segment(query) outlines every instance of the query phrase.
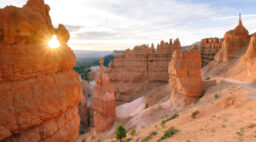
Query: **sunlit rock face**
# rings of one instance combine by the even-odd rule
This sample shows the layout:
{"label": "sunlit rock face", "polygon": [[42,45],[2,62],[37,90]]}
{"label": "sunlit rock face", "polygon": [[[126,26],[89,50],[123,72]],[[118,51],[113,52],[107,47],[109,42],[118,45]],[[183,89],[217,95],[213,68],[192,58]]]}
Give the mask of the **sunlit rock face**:
{"label": "sunlit rock face", "polygon": [[222,47],[218,53],[216,54],[215,59],[216,61],[221,62],[226,62],[233,58],[237,58],[236,57],[235,51],[236,53],[238,51],[248,44],[249,40],[250,40],[250,36],[248,31],[243,25],[241,19],[241,15],[239,15],[239,23],[237,27],[233,30],[227,31],[224,37],[224,41],[223,42]]}
{"label": "sunlit rock face", "polygon": [[202,67],[206,66],[209,62],[213,61],[215,56],[221,48],[222,47],[223,39],[215,38],[205,38],[207,39],[202,39],[200,43],[200,49],[202,61]]}
{"label": "sunlit rock face", "polygon": [[177,110],[179,110],[192,103],[197,97],[201,96],[203,89],[203,85],[201,75],[201,57],[200,52],[197,48],[193,48],[188,51],[175,51],[173,54],[172,59],[169,65],[168,71],[170,76],[169,79],[169,84],[172,91],[171,99],[172,109]]}
{"label": "sunlit rock face", "polygon": [[129,102],[137,98],[142,96],[144,92],[148,90],[168,82],[169,75],[168,72],[168,65],[171,59],[173,51],[177,50],[181,50],[181,46],[178,38],[173,44],[171,39],[169,43],[165,43],[163,40],[158,46],[156,51],[153,50],[154,46],[149,47],[144,45],[142,46],[137,46],[132,50],[127,49],[124,55],[116,55],[113,61],[109,65],[109,70],[108,72],[111,84],[114,90],[116,97],[117,104],[121,104],[127,102]]}
{"label": "sunlit rock face", "polygon": [[251,75],[255,75],[256,71],[256,35],[252,35],[250,41],[248,49],[245,56],[246,56],[247,68],[249,74]]}
{"label": "sunlit rock face", "polygon": [[[50,141],[54,142],[59,141],[75,141],[78,134],[80,120],[78,114],[77,104],[81,100],[82,92],[79,76],[72,70],[75,64],[75,57],[72,51],[66,44],[69,38],[69,33],[62,24],[56,30],[52,25],[49,13],[50,7],[45,5],[43,0],[30,0],[21,8],[10,6],[0,10],[0,141]],[[53,35],[57,35],[60,43],[60,47],[56,49],[49,49],[48,42]]]}
{"label": "sunlit rock face", "polygon": [[111,86],[110,83],[108,75],[105,72],[104,74],[103,59],[100,60],[101,66],[101,68],[99,74],[98,72],[95,78],[97,85],[94,91],[93,100],[93,108],[94,114],[93,112],[94,125],[97,132],[102,132],[106,131],[110,129],[114,123],[116,117],[115,104],[115,98],[114,91]]}

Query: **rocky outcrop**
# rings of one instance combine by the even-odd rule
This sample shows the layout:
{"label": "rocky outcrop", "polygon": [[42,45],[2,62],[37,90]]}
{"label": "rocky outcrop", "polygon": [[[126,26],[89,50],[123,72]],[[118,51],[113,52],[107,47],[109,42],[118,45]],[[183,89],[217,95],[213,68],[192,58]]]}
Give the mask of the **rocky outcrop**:
{"label": "rocky outcrop", "polygon": [[115,92],[117,104],[121,104],[127,102],[129,102],[143,95],[143,92],[157,86],[168,82],[169,75],[168,72],[168,65],[171,59],[174,49],[181,50],[181,48],[178,38],[174,44],[170,44],[173,46],[162,46],[164,42],[162,41],[158,47],[156,52],[152,53],[153,49],[152,48],[144,48],[144,50],[139,52],[137,47],[131,51],[127,49],[124,55],[119,56],[115,56],[113,61],[109,65],[109,69],[108,73],[110,78],[111,84]]}
{"label": "rocky outcrop", "polygon": [[100,71],[96,76],[95,80],[96,80],[97,85],[94,91],[93,100],[93,108],[94,112],[93,116],[94,120],[94,125],[97,132],[102,132],[106,131],[110,129],[114,123],[116,117],[115,104],[115,98],[114,91],[111,86],[110,83],[108,75],[104,73],[104,69],[103,64],[104,60],[102,58],[100,61],[101,67]]}
{"label": "rocky outcrop", "polygon": [[255,74],[256,72],[256,63],[255,65],[256,59],[256,35],[252,35],[251,40],[250,38],[250,43],[247,51],[246,54],[247,69],[249,74]]}
{"label": "rocky outcrop", "polygon": [[172,59],[169,65],[168,71],[170,75],[169,82],[170,88],[172,89],[172,93],[171,98],[172,109],[177,110],[179,110],[192,103],[197,97],[201,96],[203,89],[203,84],[201,76],[201,60],[200,51],[197,49],[191,49],[188,51],[175,51],[173,54]]}
{"label": "rocky outcrop", "polygon": [[169,43],[167,42],[161,41],[160,44],[157,45],[157,53],[160,54],[171,54],[176,50],[181,50],[181,45],[179,39],[177,38],[174,42],[173,44],[172,39],[170,39]]}
{"label": "rocky outcrop", "polygon": [[239,15],[239,23],[237,27],[233,30],[228,31],[225,35],[224,37],[224,41],[223,42],[222,47],[218,53],[216,54],[215,59],[216,61],[221,62],[226,62],[233,58],[239,57],[241,57],[236,55],[236,52],[239,52],[242,48],[248,44],[250,37],[248,30],[243,26],[241,19],[241,15]]}
{"label": "rocky outcrop", "polygon": [[[69,34],[65,29],[61,24],[57,30],[52,26],[49,14],[50,7],[45,5],[43,0],[30,0],[21,8],[10,6],[0,10],[0,141],[63,141],[75,141],[78,134],[80,120],[77,106],[82,96],[82,90],[78,75],[72,70],[75,64],[75,57],[72,51],[66,44],[68,40]],[[60,40],[61,46],[55,50],[48,47],[48,42],[55,33]],[[61,32],[63,34],[56,34]]]}
{"label": "rocky outcrop", "polygon": [[221,48],[222,46],[223,39],[213,38],[205,38],[207,39],[202,39],[200,43],[200,49],[202,61],[202,67],[206,66],[209,62],[213,61],[215,56]]}

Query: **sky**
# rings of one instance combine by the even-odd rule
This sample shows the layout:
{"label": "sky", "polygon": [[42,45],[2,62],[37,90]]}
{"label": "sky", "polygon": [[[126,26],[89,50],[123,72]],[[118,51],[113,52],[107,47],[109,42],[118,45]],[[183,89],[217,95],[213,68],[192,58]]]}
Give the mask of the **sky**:
{"label": "sky", "polygon": [[[241,13],[244,26],[252,33],[256,32],[256,0],[45,0],[45,3],[52,7],[50,13],[53,24],[57,27],[60,23],[65,25],[69,30],[71,37],[69,44],[72,49],[77,50],[99,50],[104,51],[132,49],[135,45],[148,44],[154,43],[155,45],[162,40],[169,41],[170,38],[174,39],[179,38],[181,42],[182,46],[190,45],[201,40],[201,39],[209,37],[223,37],[226,31],[233,29],[238,23],[238,14]],[[27,0],[0,0],[0,9],[8,5],[14,5],[20,7],[25,4]]]}

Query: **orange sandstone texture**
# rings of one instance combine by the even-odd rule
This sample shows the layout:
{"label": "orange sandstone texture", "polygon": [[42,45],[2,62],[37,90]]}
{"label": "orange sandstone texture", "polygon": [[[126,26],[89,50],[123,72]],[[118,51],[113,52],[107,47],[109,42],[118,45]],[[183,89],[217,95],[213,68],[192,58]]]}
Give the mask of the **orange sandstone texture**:
{"label": "orange sandstone texture", "polygon": [[[79,119],[77,106],[82,96],[82,90],[78,75],[72,70],[75,64],[75,57],[72,51],[66,44],[69,38],[69,34],[65,27],[61,24],[57,30],[52,26],[49,14],[50,7],[44,4],[44,0],[30,0],[21,8],[10,6],[0,10],[0,141],[60,141],[75,141],[78,134],[80,119]],[[62,45],[56,49],[50,49],[47,44],[50,38],[56,34]]]}
{"label": "orange sandstone texture", "polygon": [[94,112],[93,116],[94,120],[94,125],[97,132],[102,132],[106,131],[110,129],[114,123],[116,117],[115,104],[115,98],[114,91],[111,86],[110,83],[108,75],[105,73],[104,72],[103,62],[104,62],[102,58],[100,61],[101,67],[100,71],[96,76],[95,80],[96,80],[97,85],[94,91],[93,102],[93,108]]}
{"label": "orange sandstone texture", "polygon": [[246,53],[247,69],[249,74],[255,74],[256,72],[256,67],[255,63],[256,59],[256,35],[252,35],[252,37],[251,37],[248,49]]}
{"label": "orange sandstone texture", "polygon": [[144,46],[140,47],[140,51],[138,46],[131,50],[127,49],[123,55],[115,55],[114,60],[109,64],[109,68],[108,72],[112,86],[116,95],[116,100],[118,104],[120,104],[134,100],[139,97],[142,96],[145,91],[164,83],[167,83],[169,78],[168,69],[168,65],[171,59],[174,50],[181,50],[181,46],[178,38],[173,44],[171,39],[169,44],[162,41],[160,45],[157,46],[157,51],[153,52],[154,50],[152,49],[153,45],[149,48],[150,47]]}
{"label": "orange sandstone texture", "polygon": [[210,61],[214,60],[214,57],[218,52],[221,48],[222,46],[223,39],[213,38],[205,38],[207,39],[202,39],[200,43],[200,49],[202,61],[202,67],[206,66]]}
{"label": "orange sandstone texture", "polygon": [[172,89],[172,93],[171,98],[172,109],[177,110],[179,110],[188,105],[198,97],[202,94],[203,89],[203,85],[201,75],[201,57],[200,52],[198,49],[194,48],[187,51],[175,51],[173,54],[172,60],[169,64],[169,68],[168,70],[170,75],[169,82],[170,88]]}
{"label": "orange sandstone texture", "polygon": [[224,41],[223,42],[222,47],[218,53],[216,54],[215,59],[216,61],[221,62],[226,62],[230,60],[231,59],[236,57],[235,52],[239,51],[242,47],[247,45],[249,41],[250,37],[248,30],[243,26],[241,19],[241,15],[239,15],[239,23],[237,27],[233,30],[227,31],[224,37]]}

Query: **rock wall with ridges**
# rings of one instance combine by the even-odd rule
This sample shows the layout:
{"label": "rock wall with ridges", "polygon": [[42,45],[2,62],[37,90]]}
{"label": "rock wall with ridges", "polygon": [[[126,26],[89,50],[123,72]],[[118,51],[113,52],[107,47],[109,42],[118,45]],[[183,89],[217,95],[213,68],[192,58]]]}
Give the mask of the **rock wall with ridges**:
{"label": "rock wall with ridges", "polygon": [[200,43],[200,49],[202,61],[202,67],[206,66],[207,64],[213,60],[214,60],[214,57],[218,52],[222,46],[223,39],[215,38],[204,38],[206,39],[202,39]]}
{"label": "rock wall with ridges", "polygon": [[[168,72],[168,65],[171,59],[172,55],[172,51],[162,52],[165,50],[161,50],[161,53],[153,53],[145,52],[145,54],[134,54],[139,52],[130,51],[128,48],[124,55],[119,56],[115,56],[113,61],[110,63],[108,71],[111,83],[114,90],[116,94],[116,98],[117,102],[128,102],[133,100],[143,95],[142,92],[156,86],[155,85],[160,83],[168,82],[169,75]],[[180,42],[177,39],[174,45],[171,49],[174,51],[174,49],[181,50]]]}
{"label": "rock wall with ridges", "polygon": [[[82,90],[78,74],[72,70],[75,64],[75,56],[72,51],[67,45],[69,34],[65,27],[61,25],[56,29],[52,26],[49,14],[50,7],[44,4],[44,0],[30,0],[21,8],[10,6],[0,9],[0,141],[29,141],[33,142],[42,141],[75,141],[78,134],[80,121],[77,106],[82,96]],[[54,49],[49,48],[48,42],[53,35],[57,35],[61,47]]]}

